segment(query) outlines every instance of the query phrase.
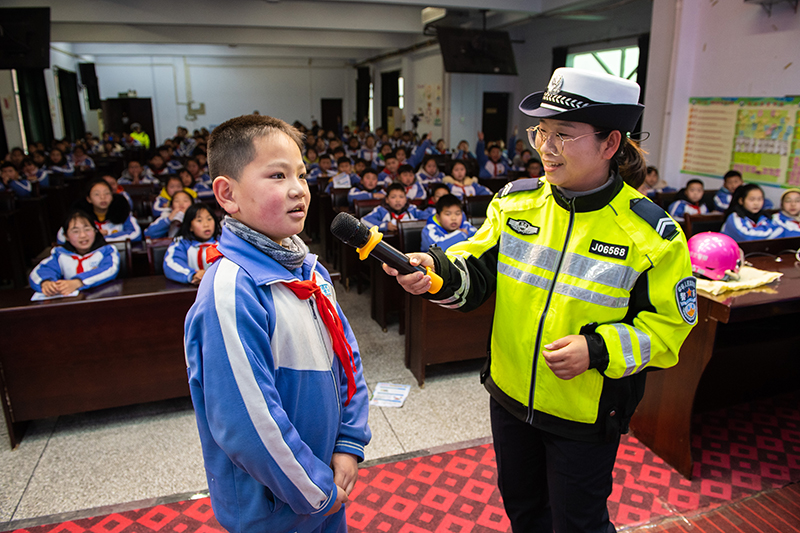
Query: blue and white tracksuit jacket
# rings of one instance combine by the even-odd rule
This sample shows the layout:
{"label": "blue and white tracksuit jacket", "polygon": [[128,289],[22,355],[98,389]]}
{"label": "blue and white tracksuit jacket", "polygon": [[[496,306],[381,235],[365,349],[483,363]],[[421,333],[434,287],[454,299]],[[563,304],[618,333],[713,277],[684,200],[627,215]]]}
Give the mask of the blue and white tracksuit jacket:
{"label": "blue and white tracksuit jacket", "polygon": [[493,178],[507,175],[510,166],[503,160],[502,156],[496,163],[490,160],[485,151],[485,145],[484,141],[478,141],[476,147],[477,157],[479,168],[479,178]]}
{"label": "blue and white tracksuit jacket", "polygon": [[[61,246],[57,246],[52,249],[50,256],[39,263],[32,271],[29,278],[29,282],[32,289],[37,292],[42,292],[41,284],[45,281],[51,281],[79,279],[84,283],[80,290],[91,288],[116,278],[118,274],[120,258],[117,250],[113,245],[107,244],[84,255],[74,253]],[[83,268],[82,273],[76,273],[80,264]]]}
{"label": "blue and white tracksuit jacket", "polygon": [[[171,213],[171,208],[163,213],[145,229],[144,234],[147,238],[155,239],[174,236],[180,228],[181,223],[176,219],[175,221],[171,221],[169,217]],[[170,229],[174,227],[173,235],[170,235]]]}
{"label": "blue and white tracksuit jacket", "polygon": [[673,218],[678,221],[683,221],[686,214],[692,215],[707,214],[708,210],[705,204],[693,204],[686,200],[681,199],[674,202],[669,206],[668,211]]}
{"label": "blue and white tracksuit jacket", "polygon": [[48,166],[47,169],[50,172],[55,173],[59,173],[67,177],[72,177],[75,172],[75,168],[73,164],[69,159],[65,159],[61,164],[56,165],[56,164]]}
{"label": "blue and white tracksuit jacket", "polygon": [[89,157],[85,157],[81,164],[77,164],[74,159],[71,155],[67,156],[67,157],[70,162],[74,167],[83,166],[89,169],[95,169],[96,167],[95,162]]}
{"label": "blue and white tracksuit jacket", "polygon": [[0,181],[0,191],[6,190],[10,190],[14,192],[16,196],[21,198],[28,197],[32,194],[32,183],[26,179],[22,178],[18,179],[13,179],[9,181],[7,186],[4,186]]}
{"label": "blue and white tracksuit jacket", "polygon": [[387,187],[397,180],[397,174],[393,174],[389,173],[384,170],[380,172],[378,176],[378,180],[379,184],[385,188]]}
{"label": "blue and white tracksuit jacket", "polygon": [[[39,183],[40,187],[48,187],[50,186],[49,182],[49,178],[50,174],[47,170],[43,168],[36,169],[35,181]],[[26,180],[28,176],[24,176]]]}
{"label": "blue and white tracksuit jacket", "polygon": [[421,182],[423,185],[427,186],[432,183],[441,182],[446,175],[442,172],[438,172],[432,176],[428,175],[425,171],[420,170],[416,175],[417,180]]}
{"label": "blue and white tracksuit jacket", "polygon": [[353,206],[356,200],[365,200],[374,199],[373,194],[378,193],[383,193],[385,196],[385,191],[378,185],[371,190],[367,190],[360,184],[359,184],[350,189],[348,193],[348,202],[350,206]]}
{"label": "blue and white tracksuit jacket", "polygon": [[[335,487],[330,463],[334,452],[350,453],[363,460],[365,446],[372,437],[368,425],[368,393],[363,376],[358,345],[348,322],[336,300],[329,274],[310,253],[301,267],[291,272],[223,227],[218,250],[225,256],[214,262],[200,284],[196,301],[186,317],[185,344],[190,390],[195,410],[214,515],[230,533],[343,531],[344,509],[329,517],[323,516],[335,505]],[[342,405],[347,394],[347,379],[313,300],[300,300],[280,282],[313,279],[336,307],[355,360],[356,391],[348,406]]]}
{"label": "blue and white tracksuit jacket", "polygon": [[[142,232],[140,227],[132,213],[125,222],[121,224],[115,224],[108,220],[101,223],[95,221],[95,226],[100,230],[105,230],[109,233],[103,237],[108,242],[117,242],[129,239],[133,242],[141,241],[142,237]],[[57,244],[64,244],[66,241],[63,229],[62,227],[57,234]]]}
{"label": "blue and white tracksuit jacket", "polygon": [[457,160],[461,160],[470,159],[477,160],[476,155],[469,151],[458,150],[452,154],[452,159]]}
{"label": "blue and white tracksuit jacket", "polygon": [[472,196],[489,195],[493,194],[491,190],[480,184],[478,179],[467,177],[460,183],[455,181],[452,177],[446,176],[443,182],[450,188],[450,192],[461,200],[463,201],[465,197]]}
{"label": "blue and white tracksuit jacket", "polygon": [[[414,150],[405,162],[400,164],[407,164],[413,167],[417,167],[421,162],[423,160],[429,149],[435,153],[435,145],[430,139],[426,139]],[[405,151],[408,153],[408,150]]]}
{"label": "blue and white tracksuit jacket", "polygon": [[378,157],[379,152],[377,148],[370,149],[364,146],[358,153],[358,157],[365,160],[369,163],[374,166],[374,164]]}
{"label": "blue and white tracksuit jacket", "polygon": [[310,184],[315,184],[321,176],[331,177],[337,174],[332,168],[325,172],[321,167],[316,167],[307,174],[307,182]]}
{"label": "blue and white tracksuit jacket", "polygon": [[152,211],[153,215],[159,217],[166,213],[170,213],[171,209],[170,204],[171,200],[160,193],[155,199],[152,207]]}
{"label": "blue and white tracksuit jacket", "polygon": [[181,238],[179,237],[170,245],[164,257],[163,266],[163,270],[166,277],[171,280],[181,283],[191,283],[193,277],[196,272],[200,270],[205,270],[209,267],[206,258],[206,250],[218,242],[213,238],[203,242],[193,239]]}
{"label": "blue and white tracksuit jacket", "polygon": [[723,186],[718,190],[713,199],[715,207],[717,211],[724,212],[729,206],[732,199],[732,193]]}
{"label": "blue and white tracksuit jacket", "polygon": [[774,214],[771,221],[777,226],[783,228],[783,232],[780,237],[796,237],[800,236],[800,221],[785,214],[781,211]]}
{"label": "blue and white tracksuit jacket", "polygon": [[427,196],[427,192],[425,187],[423,183],[419,180],[415,178],[414,182],[409,186],[405,186],[406,195],[409,200],[418,199],[425,199]]}
{"label": "blue and white tracksuit jacket", "polygon": [[166,167],[170,170],[171,173],[175,173],[184,166],[183,165],[179,160],[174,159],[170,159],[170,160],[165,162]]}
{"label": "blue and white tracksuit jacket", "polygon": [[373,226],[377,226],[379,231],[383,232],[387,231],[389,222],[394,222],[396,226],[400,221],[415,220],[426,220],[428,217],[426,212],[417,208],[413,205],[407,205],[405,210],[399,214],[394,214],[383,206],[378,206],[360,220],[368,228]]}
{"label": "blue and white tracksuit jacket", "polygon": [[326,193],[331,193],[332,189],[350,189],[360,183],[360,177],[354,173],[348,174],[342,172],[333,176],[329,182],[325,190]]}
{"label": "blue and white tracksuit jacket", "polygon": [[[427,224],[423,230],[421,236],[421,252],[427,252],[432,245],[436,245],[443,250],[447,250],[451,246],[459,242],[466,240],[477,232],[477,228],[468,223],[466,216],[462,213],[462,221],[459,228],[451,232],[449,232],[440,225],[437,215],[433,215],[428,219]],[[461,230],[467,230],[467,235]]]}
{"label": "blue and white tracksuit jacket", "polygon": [[192,188],[196,193],[198,198],[204,200],[214,198],[214,193],[210,183],[203,182],[197,181]]}
{"label": "blue and white tracksuit jacket", "polygon": [[755,240],[773,239],[785,236],[783,228],[773,223],[770,219],[762,215],[755,224],[750,218],[742,217],[735,213],[731,213],[728,217],[722,227],[721,232],[732,237],[736,242]]}

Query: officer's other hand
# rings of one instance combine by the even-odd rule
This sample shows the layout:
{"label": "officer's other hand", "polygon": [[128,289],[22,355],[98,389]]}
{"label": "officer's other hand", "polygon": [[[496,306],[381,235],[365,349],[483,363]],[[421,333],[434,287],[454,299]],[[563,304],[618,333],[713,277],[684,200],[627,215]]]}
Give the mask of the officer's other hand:
{"label": "officer's other hand", "polygon": [[[386,273],[397,278],[399,284],[408,292],[415,295],[419,295],[427,292],[431,287],[431,280],[430,276],[417,272],[405,275],[399,275],[399,271],[383,263],[383,268]],[[433,269],[434,265],[433,258],[429,255],[425,253],[412,253],[407,254],[411,265],[415,266],[430,267]]]}
{"label": "officer's other hand", "polygon": [[544,346],[543,354],[547,364],[556,376],[564,380],[569,380],[577,376],[586,371],[589,367],[590,361],[588,348],[586,340],[583,335],[569,335]]}

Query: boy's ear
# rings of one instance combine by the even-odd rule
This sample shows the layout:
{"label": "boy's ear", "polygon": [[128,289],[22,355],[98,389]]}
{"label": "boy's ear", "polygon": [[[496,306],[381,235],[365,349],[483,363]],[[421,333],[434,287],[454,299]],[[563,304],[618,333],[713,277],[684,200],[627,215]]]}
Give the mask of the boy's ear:
{"label": "boy's ear", "polygon": [[215,197],[222,208],[229,214],[234,214],[239,211],[239,207],[234,197],[234,191],[237,185],[236,181],[226,176],[219,176],[212,182],[212,187]]}

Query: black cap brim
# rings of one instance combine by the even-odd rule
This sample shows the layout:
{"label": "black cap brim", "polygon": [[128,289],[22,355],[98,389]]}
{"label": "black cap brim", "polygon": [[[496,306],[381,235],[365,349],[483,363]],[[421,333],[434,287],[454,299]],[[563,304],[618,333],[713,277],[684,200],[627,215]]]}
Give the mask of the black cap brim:
{"label": "black cap brim", "polygon": [[591,104],[574,110],[560,111],[541,107],[544,91],[528,95],[519,105],[519,110],[529,116],[540,118],[557,118],[563,120],[587,123],[599,128],[609,130],[618,130],[625,133],[633,131],[644,110],[644,106],[640,104]]}

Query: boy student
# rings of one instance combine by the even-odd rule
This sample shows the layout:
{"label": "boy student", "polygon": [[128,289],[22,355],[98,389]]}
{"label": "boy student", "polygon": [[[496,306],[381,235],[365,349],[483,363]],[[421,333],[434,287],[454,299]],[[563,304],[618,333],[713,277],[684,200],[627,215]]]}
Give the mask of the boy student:
{"label": "boy student", "polygon": [[708,209],[706,205],[702,203],[704,192],[704,185],[702,181],[698,179],[693,179],[688,181],[686,187],[678,192],[676,199],[668,208],[669,213],[676,221],[683,221],[686,214],[695,215],[708,213]]}
{"label": "boy student", "polygon": [[6,161],[0,164],[0,191],[11,190],[19,197],[29,197],[32,193],[32,183],[25,178],[21,178],[19,172],[12,162]]}
{"label": "boy student", "polygon": [[349,158],[345,156],[339,157],[337,168],[338,172],[333,176],[325,190],[326,193],[331,193],[332,189],[349,189],[360,182],[360,178],[351,172],[351,163]]}
{"label": "boy student", "polygon": [[444,251],[454,244],[466,240],[477,232],[476,228],[469,223],[464,215],[461,202],[457,197],[451,194],[446,194],[439,199],[436,204],[436,214],[430,217],[422,232],[421,243],[421,251],[427,252],[431,246],[436,245]]}
{"label": "boy student", "polygon": [[415,176],[413,167],[409,165],[403,165],[398,168],[398,182],[403,185],[406,194],[409,199],[424,199],[427,195],[424,184]]}
{"label": "boy student", "polygon": [[476,147],[479,169],[479,178],[493,178],[506,175],[508,171],[508,167],[504,162],[502,158],[503,154],[501,149],[497,144],[489,145],[488,156],[484,148],[484,136],[483,132],[478,132],[478,142]]}
{"label": "boy student", "polygon": [[743,181],[741,173],[735,170],[729,170],[723,177],[723,185],[718,191],[714,197],[714,206],[717,211],[725,212],[730,205],[733,193],[743,184]]}
{"label": "boy student", "polygon": [[397,230],[397,225],[400,221],[407,220],[425,220],[427,212],[417,209],[414,205],[409,205],[404,186],[399,183],[393,183],[386,188],[386,192],[385,205],[376,207],[375,209],[361,219],[365,226],[369,227],[377,226],[379,231],[384,232],[392,232]]}
{"label": "boy student", "polygon": [[344,504],[355,485],[364,448],[371,436],[368,424],[368,393],[362,373],[358,344],[336,300],[329,274],[297,235],[302,230],[310,202],[299,131],[280,120],[260,114],[231,119],[213,129],[208,149],[214,193],[221,207],[227,212],[217,250],[210,254],[210,265],[199,286],[196,302],[186,317],[185,338],[190,390],[195,409],[214,515],[230,533],[264,531],[277,533],[347,531]]}
{"label": "boy student", "polygon": [[308,176],[307,181],[310,184],[314,184],[318,182],[319,177],[331,177],[337,174],[332,168],[332,161],[329,155],[323,154],[319,156],[318,167],[312,170]]}
{"label": "boy student", "polygon": [[378,182],[378,176],[376,171],[371,168],[367,168],[361,175],[360,182],[350,189],[348,196],[348,201],[351,207],[356,200],[380,199],[385,198],[386,194]]}
{"label": "boy student", "polygon": [[387,187],[395,181],[396,181],[398,177],[397,172],[399,165],[398,159],[394,153],[390,153],[384,156],[385,164],[384,169],[380,173],[378,177],[381,184],[385,187]]}

